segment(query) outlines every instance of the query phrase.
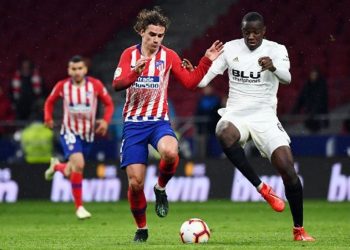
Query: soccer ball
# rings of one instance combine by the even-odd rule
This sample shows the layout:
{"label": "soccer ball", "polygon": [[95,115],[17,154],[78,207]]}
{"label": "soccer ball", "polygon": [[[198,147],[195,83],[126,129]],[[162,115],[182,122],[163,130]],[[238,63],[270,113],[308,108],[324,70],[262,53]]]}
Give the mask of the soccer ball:
{"label": "soccer ball", "polygon": [[183,243],[207,243],[210,237],[210,230],[206,223],[202,220],[197,218],[193,218],[188,220],[183,223],[180,229],[180,237]]}

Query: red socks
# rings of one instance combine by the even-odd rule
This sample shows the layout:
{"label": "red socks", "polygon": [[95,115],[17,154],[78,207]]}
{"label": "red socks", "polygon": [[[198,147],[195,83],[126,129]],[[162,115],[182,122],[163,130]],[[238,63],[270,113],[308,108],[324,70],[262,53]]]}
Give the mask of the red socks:
{"label": "red socks", "polygon": [[160,160],[159,167],[159,171],[158,184],[159,186],[164,188],[168,182],[172,177],[174,174],[179,163],[179,156],[177,156],[174,162],[169,164],[168,164],[162,159]]}
{"label": "red socks", "polygon": [[130,208],[138,228],[143,228],[147,225],[146,222],[146,211],[147,205],[145,197],[144,192],[143,190],[139,191],[132,191],[129,187],[128,192],[128,198],[130,206]]}
{"label": "red socks", "polygon": [[59,163],[55,165],[54,168],[55,171],[59,171],[60,172],[64,175],[65,175],[64,172],[67,165],[67,163]]}
{"label": "red socks", "polygon": [[70,176],[70,178],[72,189],[72,193],[73,195],[76,208],[77,208],[80,206],[82,206],[82,181],[83,177],[81,173],[76,172],[72,172]]}

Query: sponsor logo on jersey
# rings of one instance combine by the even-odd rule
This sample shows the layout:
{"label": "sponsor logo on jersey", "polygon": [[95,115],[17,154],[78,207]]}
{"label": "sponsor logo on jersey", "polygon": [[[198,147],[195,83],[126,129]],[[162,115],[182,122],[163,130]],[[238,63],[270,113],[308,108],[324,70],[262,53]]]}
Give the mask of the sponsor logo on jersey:
{"label": "sponsor logo on jersey", "polygon": [[155,89],[159,88],[160,82],[159,76],[139,76],[134,85],[135,88],[142,88],[151,89]]}
{"label": "sponsor logo on jersey", "polygon": [[91,110],[91,106],[88,106],[84,104],[77,104],[73,105],[70,105],[69,107],[69,111],[72,113],[89,113]]}
{"label": "sponsor logo on jersey", "polygon": [[232,70],[232,76],[234,81],[239,82],[255,83],[259,83],[261,80],[261,72],[251,72],[241,71],[233,69]]}

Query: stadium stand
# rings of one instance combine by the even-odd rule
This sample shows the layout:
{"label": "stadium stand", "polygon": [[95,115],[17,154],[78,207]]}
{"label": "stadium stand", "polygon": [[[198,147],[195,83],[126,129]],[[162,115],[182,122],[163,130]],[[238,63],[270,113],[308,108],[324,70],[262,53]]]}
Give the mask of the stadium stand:
{"label": "stadium stand", "polygon": [[1,16],[0,29],[7,39],[0,39],[0,58],[1,76],[2,80],[8,79],[15,69],[18,59],[22,57],[29,57],[38,65],[46,80],[50,88],[59,79],[66,75],[66,68],[62,67],[73,54],[81,54],[85,56],[91,56],[102,48],[107,41],[112,39],[115,33],[130,22],[135,16],[139,9],[153,2],[150,0],[134,0],[132,5],[126,0],[115,1],[111,0],[106,0],[102,2],[97,0],[87,1],[80,0],[74,1],[62,1],[58,0],[46,1],[40,1],[24,0],[19,4],[17,1],[5,0],[1,2]]}

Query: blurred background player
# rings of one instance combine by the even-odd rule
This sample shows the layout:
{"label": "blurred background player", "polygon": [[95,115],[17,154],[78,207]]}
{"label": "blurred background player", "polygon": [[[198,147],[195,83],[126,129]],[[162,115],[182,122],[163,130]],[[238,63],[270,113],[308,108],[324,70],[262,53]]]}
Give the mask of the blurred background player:
{"label": "blurred background player", "polygon": [[[72,192],[76,208],[76,216],[80,219],[91,218],[91,214],[83,207],[82,198],[82,187],[83,171],[85,164],[84,158],[90,151],[94,137],[95,132],[101,135],[105,135],[113,113],[113,103],[111,98],[101,81],[92,77],[86,76],[88,70],[86,64],[81,56],[73,56],[68,63],[68,74],[70,77],[60,81],[56,84],[45,103],[45,122],[46,126],[52,129],[54,127],[53,114],[54,104],[59,97],[63,98],[63,105],[64,115],[60,133],[60,140],[65,156],[68,161],[67,163],[60,163],[57,158],[52,158],[50,166],[45,173],[45,180],[52,180],[55,171],[58,171],[71,180]],[[103,119],[96,120],[96,113],[99,98],[105,106],[104,115]],[[95,121],[98,125],[95,131]]]}
{"label": "blurred background player", "polygon": [[293,234],[296,241],[314,241],[314,239],[306,233],[303,227],[303,190],[300,180],[295,171],[293,157],[289,146],[290,138],[284,130],[276,115],[277,101],[277,94],[279,83],[289,84],[291,80],[291,75],[289,71],[290,65],[287,50],[283,45],[264,39],[266,29],[263,18],[258,12],[250,12],[243,17],[241,25],[243,38],[227,42],[224,46],[224,52],[213,64],[199,85],[201,87],[206,86],[216,75],[221,74],[228,68],[229,82],[229,96],[226,109],[219,110],[222,117],[217,125],[216,133],[224,152],[228,158],[257,189],[274,210],[282,212],[285,206],[284,201],[275,194],[271,187],[261,181],[248,161],[242,146],[251,138],[263,156],[268,158],[281,175],[285,188],[285,193],[289,203],[294,223]]}
{"label": "blurred background player", "polygon": [[154,189],[156,200],[156,212],[159,217],[165,217],[168,212],[168,203],[165,189],[166,185],[175,172],[179,161],[178,150],[178,142],[169,121],[167,95],[168,83],[170,72],[187,88],[192,89],[196,87],[209,68],[212,62],[221,53],[222,43],[217,41],[209,48],[201,59],[197,68],[191,72],[182,66],[182,62],[176,52],[162,45],[163,39],[169,25],[169,19],[161,13],[160,8],[156,7],[152,10],[142,10],[138,15],[134,29],[141,37],[141,43],[127,48],[122,54],[114,76],[113,86],[116,91],[127,89],[127,94],[123,112],[124,120],[124,126],[121,150],[121,168],[126,169],[129,183],[128,196],[131,210],[138,228],[135,234],[134,241],[143,242],[147,240],[148,234],[146,219],[146,203],[144,191],[144,183],[146,166],[148,159],[148,143],[160,152],[161,159],[159,165],[159,177]]}

